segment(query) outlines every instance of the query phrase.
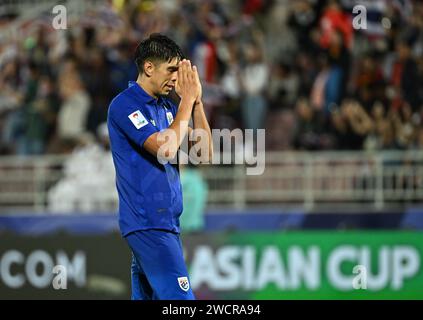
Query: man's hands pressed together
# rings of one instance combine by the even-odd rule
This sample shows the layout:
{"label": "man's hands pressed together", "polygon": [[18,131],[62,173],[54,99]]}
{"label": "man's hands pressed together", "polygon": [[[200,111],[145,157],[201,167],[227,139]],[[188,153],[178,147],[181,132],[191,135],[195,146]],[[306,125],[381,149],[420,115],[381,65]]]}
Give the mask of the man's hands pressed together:
{"label": "man's hands pressed together", "polygon": [[176,89],[175,87],[176,92],[181,99],[185,99],[188,101],[194,100],[192,102],[198,103],[201,99],[202,90],[197,69],[196,66],[192,66],[190,61],[185,59],[179,62],[178,76],[176,84]]}
{"label": "man's hands pressed together", "polygon": [[189,129],[188,125],[191,118],[194,104],[201,94],[201,87],[196,67],[192,67],[190,61],[185,59],[179,62],[175,89],[177,93],[181,98],[177,114],[171,125],[165,130],[151,135],[144,143],[144,148],[153,155],[166,160],[171,160],[176,156],[177,152]]}

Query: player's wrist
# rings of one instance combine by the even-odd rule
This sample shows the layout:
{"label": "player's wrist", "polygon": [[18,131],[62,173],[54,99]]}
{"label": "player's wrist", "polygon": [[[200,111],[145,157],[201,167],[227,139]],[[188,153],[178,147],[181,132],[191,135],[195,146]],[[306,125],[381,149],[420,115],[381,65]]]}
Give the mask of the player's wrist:
{"label": "player's wrist", "polygon": [[200,96],[197,96],[194,103],[196,105],[198,105],[202,103],[202,101]]}
{"label": "player's wrist", "polygon": [[181,99],[181,103],[184,105],[189,105],[191,107],[193,106],[196,100],[196,97],[191,96],[187,95],[186,96],[182,96]]}
{"label": "player's wrist", "polygon": [[195,113],[201,112],[203,109],[203,104],[201,100],[197,101],[197,99],[194,104],[193,111]]}

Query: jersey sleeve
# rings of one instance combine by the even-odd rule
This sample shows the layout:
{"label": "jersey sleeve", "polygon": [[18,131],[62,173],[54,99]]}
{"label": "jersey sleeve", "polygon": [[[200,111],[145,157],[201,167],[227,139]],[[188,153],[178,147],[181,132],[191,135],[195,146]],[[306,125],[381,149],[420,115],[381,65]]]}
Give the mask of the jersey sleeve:
{"label": "jersey sleeve", "polygon": [[143,112],[142,108],[136,107],[132,107],[125,105],[125,101],[114,101],[111,105],[109,110],[109,114],[110,120],[113,125],[117,126],[120,131],[132,142],[139,146],[143,147],[144,143],[147,139],[150,136],[158,131],[148,120]]}

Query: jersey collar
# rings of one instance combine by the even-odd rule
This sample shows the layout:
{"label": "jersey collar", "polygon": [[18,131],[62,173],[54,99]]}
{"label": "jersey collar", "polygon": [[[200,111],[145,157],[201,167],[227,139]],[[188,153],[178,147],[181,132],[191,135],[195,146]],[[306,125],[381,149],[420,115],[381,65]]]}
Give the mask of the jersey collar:
{"label": "jersey collar", "polygon": [[129,81],[128,83],[128,87],[134,87],[136,92],[145,102],[149,104],[152,103],[157,103],[158,105],[162,105],[164,101],[163,97],[159,96],[158,99],[156,99],[148,94],[136,81]]}

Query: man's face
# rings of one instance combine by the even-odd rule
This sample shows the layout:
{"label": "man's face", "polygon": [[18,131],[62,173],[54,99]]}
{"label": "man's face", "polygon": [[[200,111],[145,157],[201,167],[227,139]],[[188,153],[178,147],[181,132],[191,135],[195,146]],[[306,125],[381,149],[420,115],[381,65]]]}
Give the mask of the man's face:
{"label": "man's face", "polygon": [[176,84],[178,67],[179,59],[174,57],[170,62],[166,61],[167,62],[156,62],[151,77],[151,81],[153,82],[155,89],[155,93],[158,95],[168,95],[174,88]]}

